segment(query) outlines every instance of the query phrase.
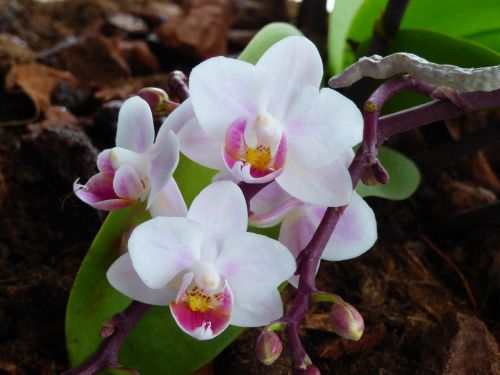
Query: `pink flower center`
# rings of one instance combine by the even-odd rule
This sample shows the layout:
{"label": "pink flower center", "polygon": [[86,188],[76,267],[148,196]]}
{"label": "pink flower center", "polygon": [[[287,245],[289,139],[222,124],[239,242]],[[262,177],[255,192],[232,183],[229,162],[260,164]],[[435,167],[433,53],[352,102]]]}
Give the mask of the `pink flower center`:
{"label": "pink flower center", "polygon": [[283,167],[286,153],[286,143],[284,135],[280,125],[275,122],[269,115],[260,115],[250,126],[245,119],[238,119],[231,125],[226,134],[224,154],[226,164],[231,171],[237,162],[242,166],[250,166],[250,175],[255,178],[262,177],[279,170]]}

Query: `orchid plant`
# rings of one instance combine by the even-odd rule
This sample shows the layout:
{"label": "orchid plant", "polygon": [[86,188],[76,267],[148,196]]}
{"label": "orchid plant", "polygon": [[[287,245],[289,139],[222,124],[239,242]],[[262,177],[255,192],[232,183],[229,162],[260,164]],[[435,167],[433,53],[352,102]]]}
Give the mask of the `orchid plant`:
{"label": "orchid plant", "polygon": [[[359,340],[365,326],[361,314],[350,304],[337,295],[317,290],[314,280],[321,260],[342,261],[362,255],[377,241],[377,225],[374,212],[355,188],[360,179],[367,183],[387,183],[388,173],[381,164],[377,154],[383,140],[394,134],[426,124],[438,115],[434,108],[422,109],[412,117],[406,113],[379,119],[381,107],[389,97],[402,90],[411,90],[430,95],[452,106],[459,114],[465,107],[455,106],[472,98],[477,109],[499,98],[453,88],[445,91],[432,81],[421,82],[405,77],[396,78],[381,86],[368,100],[364,116],[351,100],[331,88],[320,88],[324,69],[320,55],[313,43],[303,36],[294,35],[284,38],[270,46],[254,64],[226,57],[210,58],[194,68],[183,90],[186,94],[181,103],[162,103],[161,108],[176,108],[164,121],[155,137],[153,119],[159,104],[167,95],[157,90],[144,90],[124,102],[119,114],[115,147],[101,152],[97,160],[98,173],[83,184],[75,181],[74,192],[82,201],[99,210],[126,212],[125,207],[141,211],[147,220],[130,221],[118,234],[125,239],[126,246],[112,259],[106,256],[107,280],[115,290],[136,302],[107,322],[100,334],[107,343],[77,369],[69,370],[65,374],[89,374],[108,366],[119,368],[118,351],[125,337],[151,305],[168,307],[174,322],[185,335],[197,340],[212,342],[223,337],[232,327],[264,327],[256,345],[258,359],[269,366],[281,355],[282,345],[278,332],[284,331],[294,360],[294,374],[319,374],[300,342],[298,327],[312,302],[327,302],[332,305],[331,318],[335,332],[346,339]],[[211,180],[188,205],[173,177],[179,162],[179,152],[196,164],[216,171]],[[298,290],[289,311],[284,312],[279,288],[288,282]],[[363,76],[364,68],[357,66],[330,80],[331,87]],[[279,226],[279,234],[276,239],[249,230]],[[394,123],[405,124],[394,130]]]}

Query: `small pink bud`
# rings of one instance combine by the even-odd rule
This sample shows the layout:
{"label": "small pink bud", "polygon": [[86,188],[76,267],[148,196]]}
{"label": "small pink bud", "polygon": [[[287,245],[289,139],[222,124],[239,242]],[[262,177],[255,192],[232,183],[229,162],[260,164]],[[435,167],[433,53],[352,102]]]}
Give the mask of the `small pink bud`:
{"label": "small pink bud", "polygon": [[168,94],[163,90],[159,88],[153,87],[148,87],[142,89],[138,91],[137,95],[147,102],[150,107],[154,117],[159,117],[164,116],[168,114],[174,110],[179,104],[173,102],[169,100]]}
{"label": "small pink bud", "polygon": [[360,313],[351,305],[338,297],[340,302],[333,304],[331,312],[331,317],[334,331],[340,336],[347,339],[356,341],[360,339],[364,330],[364,322]]}
{"label": "small pink bud", "polygon": [[295,368],[293,369],[292,374],[295,375],[321,375],[321,373],[317,367],[313,365],[310,365],[305,368],[306,369]]}
{"label": "small pink bud", "polygon": [[282,343],[280,337],[274,332],[263,331],[265,332],[261,333],[257,339],[256,346],[256,353],[259,360],[264,364],[268,366],[273,364],[280,356],[282,351]]}

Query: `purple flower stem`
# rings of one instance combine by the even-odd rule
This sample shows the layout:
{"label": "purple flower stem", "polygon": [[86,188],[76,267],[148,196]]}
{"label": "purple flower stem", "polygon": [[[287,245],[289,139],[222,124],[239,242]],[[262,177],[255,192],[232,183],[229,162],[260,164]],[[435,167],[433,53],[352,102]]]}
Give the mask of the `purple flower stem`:
{"label": "purple flower stem", "polygon": [[[364,104],[364,132],[363,136],[364,152],[361,156],[365,158],[366,170],[362,176],[363,182],[368,184],[379,183],[386,183],[389,178],[388,174],[380,163],[377,158],[378,138],[378,125],[380,114],[385,103],[392,97],[398,93],[409,90],[417,92],[427,96],[432,96],[441,99],[447,99],[446,94],[435,87],[415,80],[408,76],[404,76],[387,80],[377,88]],[[453,95],[454,100],[456,95]]]}
{"label": "purple flower stem", "polygon": [[[374,145],[378,147],[391,136],[423,126],[439,120],[447,119],[469,111],[494,107],[500,107],[500,90],[489,92],[476,92],[465,94],[456,94],[454,101],[458,105],[444,98],[442,93],[436,91],[430,86],[403,77],[387,81],[370,98],[378,106],[378,113],[384,102],[396,93],[405,89],[410,89],[430,95],[437,96],[442,99],[434,102],[416,107],[379,118],[375,116],[365,120],[365,127],[370,126],[371,130],[365,131],[363,146],[357,151],[349,170],[355,188],[371,158]],[[297,293],[290,309],[279,321],[287,325],[286,332],[295,367],[298,369],[303,368],[309,357],[304,349],[299,337],[298,328],[309,308],[311,303],[311,296],[318,291],[315,283],[317,266],[325,248],[345,207],[328,208],[310,242],[302,252],[297,260],[297,270],[296,274],[300,275]]]}
{"label": "purple flower stem", "polygon": [[121,367],[118,362],[118,353],[121,346],[131,330],[144,315],[148,311],[151,306],[134,300],[125,310],[114,315],[105,325],[106,336],[95,353],[82,364],[75,368],[65,371],[60,375],[91,375],[96,373],[100,370],[109,367]]}

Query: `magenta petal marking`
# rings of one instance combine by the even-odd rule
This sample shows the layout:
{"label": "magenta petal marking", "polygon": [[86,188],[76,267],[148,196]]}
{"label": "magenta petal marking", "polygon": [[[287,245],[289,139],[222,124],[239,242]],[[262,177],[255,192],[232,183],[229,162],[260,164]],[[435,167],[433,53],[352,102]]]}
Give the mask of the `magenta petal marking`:
{"label": "magenta petal marking", "polygon": [[100,172],[110,175],[114,173],[114,169],[111,162],[110,155],[111,149],[107,149],[105,150],[104,150],[100,153],[99,154],[97,158],[97,167]]}
{"label": "magenta petal marking", "polygon": [[80,185],[77,180],[74,184],[74,192],[76,196],[84,202],[97,209],[108,211],[115,210],[128,206],[136,202],[132,200],[121,199],[116,195],[113,189],[113,175],[109,175],[102,173],[98,173],[89,179],[86,185]]}
{"label": "magenta petal marking", "polygon": [[274,157],[274,161],[273,166],[274,170],[280,170],[282,169],[284,165],[286,160],[287,144],[286,137],[284,133],[280,141],[278,148]]}
{"label": "magenta petal marking", "polygon": [[207,293],[198,287],[194,283],[174,302],[170,303],[170,309],[175,320],[181,329],[191,336],[199,340],[207,340],[215,337],[225,330],[230,323],[233,301],[232,293],[227,283],[224,287],[215,292]]}
{"label": "magenta petal marking", "polygon": [[224,158],[230,170],[236,161],[240,160],[242,156],[245,152],[245,148],[244,133],[247,123],[246,119],[240,118],[233,122],[228,129],[225,136]]}

